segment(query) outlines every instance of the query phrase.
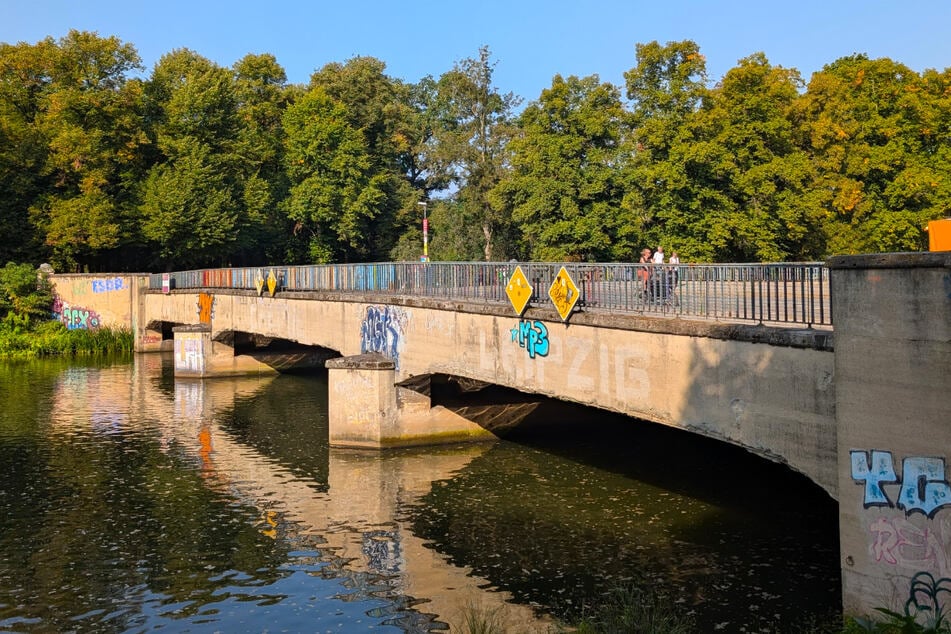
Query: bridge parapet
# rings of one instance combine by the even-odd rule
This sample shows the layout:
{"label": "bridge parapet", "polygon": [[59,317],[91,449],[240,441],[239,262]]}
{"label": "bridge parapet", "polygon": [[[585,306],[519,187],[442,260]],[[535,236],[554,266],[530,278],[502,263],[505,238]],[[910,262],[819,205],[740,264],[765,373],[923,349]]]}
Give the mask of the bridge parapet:
{"label": "bridge parapet", "polygon": [[637,314],[807,326],[831,326],[832,320],[828,271],[821,263],[712,264],[663,264],[503,262],[386,263],[257,267],[196,270],[150,276],[149,289],[227,289],[257,291],[257,295],[311,291],[374,294],[381,297],[406,296],[449,299],[508,306],[507,286],[517,266],[532,287],[531,306],[549,306],[548,290],[563,267],[579,289],[579,309]]}

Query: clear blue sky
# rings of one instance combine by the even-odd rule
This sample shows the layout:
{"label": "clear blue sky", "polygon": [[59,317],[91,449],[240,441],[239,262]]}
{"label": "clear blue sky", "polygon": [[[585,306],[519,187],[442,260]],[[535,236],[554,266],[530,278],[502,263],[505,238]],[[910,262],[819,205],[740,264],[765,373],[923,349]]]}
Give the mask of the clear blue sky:
{"label": "clear blue sky", "polygon": [[797,68],[806,80],[824,65],[850,53],[864,53],[873,58],[888,57],[918,71],[951,67],[951,0],[798,0],[791,2],[732,0],[565,0],[378,1],[360,0],[273,2],[178,0],[0,0],[0,43],[35,42],[48,36],[59,39],[72,28],[117,36],[137,48],[148,74],[162,55],[178,48],[189,48],[225,67],[249,53],[272,53],[285,69],[290,82],[307,83],[312,72],[329,62],[342,62],[356,55],[375,56],[385,62],[390,75],[413,83],[426,75],[439,76],[460,59],[477,56],[480,45],[488,45],[496,61],[495,84],[504,92],[513,92],[529,101],[537,98],[555,74],[585,76],[594,74],[623,88],[623,73],[635,65],[635,43],[692,39],[706,56],[709,78],[715,82],[741,58],[762,50],[774,65]]}

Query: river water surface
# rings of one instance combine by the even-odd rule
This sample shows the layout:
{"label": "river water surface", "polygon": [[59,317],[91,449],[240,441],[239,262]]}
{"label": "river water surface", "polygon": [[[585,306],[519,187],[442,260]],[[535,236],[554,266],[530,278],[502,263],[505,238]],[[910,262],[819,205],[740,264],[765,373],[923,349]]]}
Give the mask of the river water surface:
{"label": "river water surface", "polygon": [[328,449],[326,375],[184,381],[171,378],[171,358],[141,354],[133,360],[91,363],[48,361],[0,364],[0,632],[411,632],[464,631],[467,618],[491,619],[507,632],[555,632],[596,610],[605,595],[620,587],[646,588],[664,607],[693,618],[698,632],[803,632],[837,612],[840,600],[835,502],[803,478],[730,446],[646,423],[563,407],[553,418],[499,443],[381,452]]}

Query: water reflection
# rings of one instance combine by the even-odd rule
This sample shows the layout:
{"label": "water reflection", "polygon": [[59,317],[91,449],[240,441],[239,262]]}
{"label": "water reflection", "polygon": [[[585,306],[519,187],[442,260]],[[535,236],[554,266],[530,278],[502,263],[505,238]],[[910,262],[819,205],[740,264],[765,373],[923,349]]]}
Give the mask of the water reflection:
{"label": "water reflection", "polygon": [[471,610],[492,615],[513,632],[554,632],[551,614],[574,620],[607,589],[632,580],[659,588],[673,606],[696,613],[702,630],[782,631],[782,626],[838,607],[834,512],[815,490],[737,451],[717,451],[693,438],[671,437],[669,430],[616,428],[603,416],[579,435],[571,410],[564,409],[566,430],[549,427],[528,445],[509,443],[375,453],[327,448],[326,380],[318,376],[175,381],[160,355],[144,355],[132,363],[0,365],[5,394],[0,413],[0,458],[5,477],[0,483],[0,631],[267,631],[439,631],[457,627]]}

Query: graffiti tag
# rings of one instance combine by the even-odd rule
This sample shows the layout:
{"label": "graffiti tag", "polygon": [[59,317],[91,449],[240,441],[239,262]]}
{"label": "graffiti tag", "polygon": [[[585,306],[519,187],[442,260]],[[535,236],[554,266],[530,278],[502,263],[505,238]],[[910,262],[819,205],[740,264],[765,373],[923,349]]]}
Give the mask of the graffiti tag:
{"label": "graffiti tag", "polygon": [[[951,504],[951,487],[945,475],[945,459],[938,457],[905,457],[902,462],[902,476],[900,481],[896,476],[891,452],[875,450],[869,452],[862,450],[854,450],[850,452],[851,462],[851,474],[853,479],[865,483],[864,508],[879,506],[891,507],[896,506],[908,515],[914,512],[919,512],[931,518],[943,507]],[[884,484],[896,484],[900,482],[901,487],[894,505],[884,489]]]}
{"label": "graffiti tag", "polygon": [[919,527],[903,518],[877,518],[869,527],[869,531],[873,537],[870,547],[871,553],[878,562],[910,569],[918,569],[927,568],[938,571],[943,575],[951,574],[948,558],[939,524],[939,530]]}
{"label": "graffiti tag", "polygon": [[120,290],[124,289],[124,283],[122,278],[116,277],[116,278],[100,280],[91,280],[92,290],[95,293],[100,293]]}
{"label": "graffiti tag", "polygon": [[85,329],[89,329],[94,330],[99,328],[101,324],[101,319],[99,314],[86,308],[75,306],[71,306],[57,297],[53,304],[53,311],[52,315],[53,319],[62,322],[68,330]]}
{"label": "graffiti tag", "polygon": [[548,337],[548,330],[544,323],[539,321],[533,321],[523,320],[518,322],[517,326],[511,330],[511,341],[517,341],[519,346],[527,350],[530,358],[534,359],[536,355],[541,356],[547,356],[549,351],[550,345]]}
{"label": "graffiti tag", "polygon": [[402,344],[401,339],[406,316],[401,309],[391,306],[368,306],[361,327],[361,353],[378,353],[393,359],[398,370],[399,367],[399,352]]}
{"label": "graffiti tag", "polygon": [[215,299],[213,295],[206,293],[199,293],[197,306],[198,310],[199,322],[203,324],[211,324],[211,322],[214,317],[214,309]]}

